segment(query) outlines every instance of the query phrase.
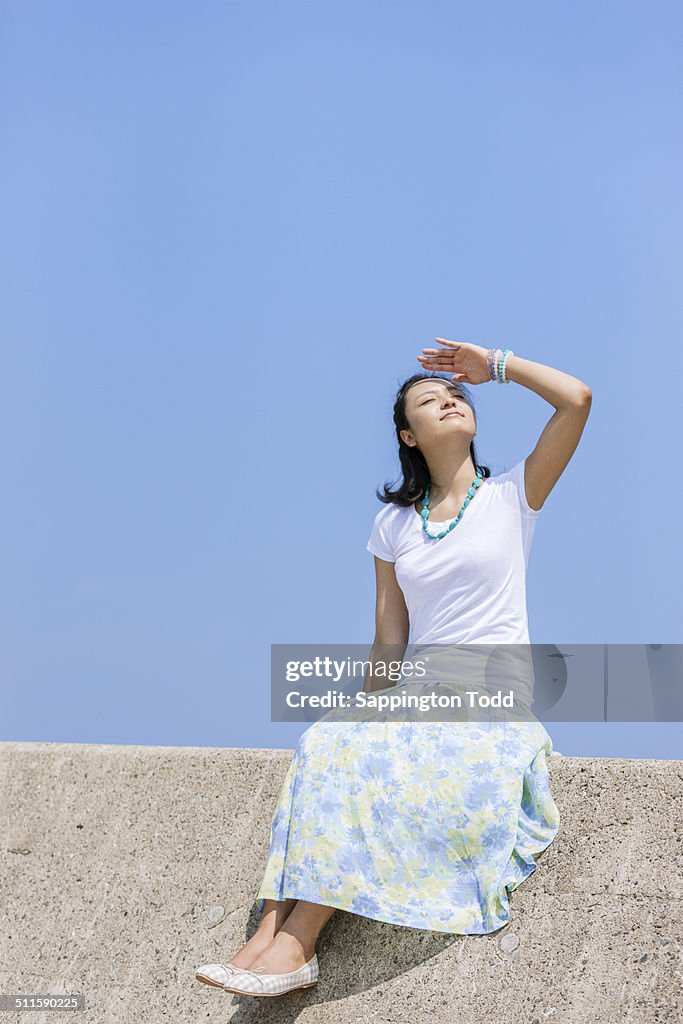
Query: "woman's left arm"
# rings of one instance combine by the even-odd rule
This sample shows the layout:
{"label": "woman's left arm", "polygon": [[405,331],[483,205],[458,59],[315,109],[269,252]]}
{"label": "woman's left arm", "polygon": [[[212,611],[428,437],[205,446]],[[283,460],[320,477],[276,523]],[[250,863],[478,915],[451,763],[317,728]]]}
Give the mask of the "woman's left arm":
{"label": "woman's left arm", "polygon": [[[535,447],[525,461],[525,488],[528,503],[532,509],[539,510],[569,462],[579,442],[591,408],[592,392],[589,386],[581,380],[555,368],[511,354],[507,358],[506,378],[532,390],[557,409],[545,426]],[[487,364],[489,349],[467,342],[436,338],[445,348],[423,348],[424,355],[417,357],[425,370],[451,373],[454,381],[469,384],[492,383]]]}
{"label": "woman's left arm", "polygon": [[532,509],[540,510],[549,494],[569,462],[580,441],[592,405],[592,392],[589,386],[577,378],[555,368],[511,354],[507,359],[506,375],[509,380],[529,388],[555,407],[555,411],[546,424],[534,448],[525,461],[525,489],[528,503]]}

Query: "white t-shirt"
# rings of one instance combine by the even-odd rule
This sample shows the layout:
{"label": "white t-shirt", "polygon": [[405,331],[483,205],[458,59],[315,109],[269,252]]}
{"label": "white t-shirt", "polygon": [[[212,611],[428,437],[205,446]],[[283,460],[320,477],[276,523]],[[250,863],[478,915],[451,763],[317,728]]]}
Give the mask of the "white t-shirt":
{"label": "white t-shirt", "polygon": [[[526,570],[539,511],[528,506],[524,492],[524,458],[510,470],[483,480],[455,528],[439,541],[424,536],[421,517],[414,507],[384,504],[375,517],[366,550],[382,559],[395,563],[395,574],[405,599],[410,621],[409,644],[464,644],[529,644],[526,598]],[[441,532],[451,522],[435,522],[430,519],[427,526],[431,534]]]}

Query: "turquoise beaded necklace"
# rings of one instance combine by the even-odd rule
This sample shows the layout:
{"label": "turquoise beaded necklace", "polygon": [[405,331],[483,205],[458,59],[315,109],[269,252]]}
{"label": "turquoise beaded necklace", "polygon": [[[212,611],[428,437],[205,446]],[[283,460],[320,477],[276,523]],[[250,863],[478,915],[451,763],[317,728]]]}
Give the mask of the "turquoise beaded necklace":
{"label": "turquoise beaded necklace", "polygon": [[462,517],[466,508],[476,493],[477,488],[482,484],[483,473],[477,468],[475,479],[472,484],[468,489],[467,495],[457,516],[453,519],[445,530],[436,535],[429,533],[428,526],[429,504],[430,484],[427,485],[424,498],[423,499],[421,515],[423,520],[422,529],[425,534],[432,539],[441,539],[454,529]]}

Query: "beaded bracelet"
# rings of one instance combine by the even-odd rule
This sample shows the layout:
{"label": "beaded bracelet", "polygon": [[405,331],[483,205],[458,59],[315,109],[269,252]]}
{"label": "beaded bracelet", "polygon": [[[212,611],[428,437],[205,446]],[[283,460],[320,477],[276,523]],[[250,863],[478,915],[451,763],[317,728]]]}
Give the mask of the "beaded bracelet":
{"label": "beaded bracelet", "polygon": [[493,348],[488,350],[487,361],[487,365],[489,373],[491,379],[499,383],[510,383],[506,373],[508,357],[515,354],[511,349],[502,350]]}

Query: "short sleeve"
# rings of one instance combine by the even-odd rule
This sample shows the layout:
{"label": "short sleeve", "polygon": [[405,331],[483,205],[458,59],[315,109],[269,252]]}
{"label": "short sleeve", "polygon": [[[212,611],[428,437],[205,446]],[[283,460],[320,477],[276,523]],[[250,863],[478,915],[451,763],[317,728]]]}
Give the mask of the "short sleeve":
{"label": "short sleeve", "polygon": [[395,562],[395,558],[391,535],[389,513],[392,506],[384,506],[376,515],[373,523],[371,533],[366,548],[372,554],[388,562]]}
{"label": "short sleeve", "polygon": [[514,483],[517,499],[521,512],[526,516],[536,518],[540,513],[542,509],[534,509],[530,507],[527,501],[525,487],[525,467],[526,457],[514,466],[509,472],[509,478]]}

